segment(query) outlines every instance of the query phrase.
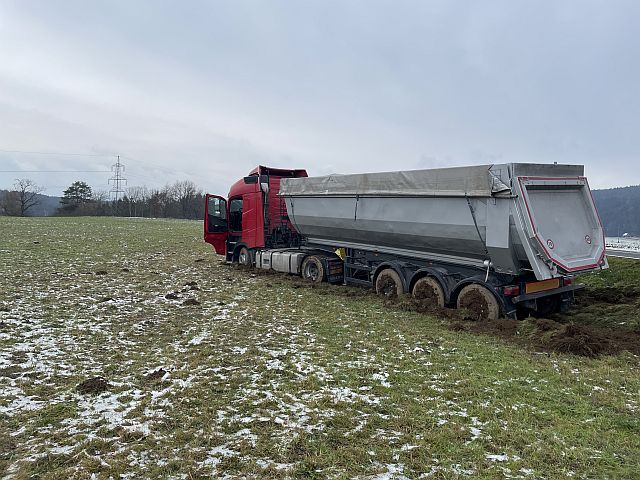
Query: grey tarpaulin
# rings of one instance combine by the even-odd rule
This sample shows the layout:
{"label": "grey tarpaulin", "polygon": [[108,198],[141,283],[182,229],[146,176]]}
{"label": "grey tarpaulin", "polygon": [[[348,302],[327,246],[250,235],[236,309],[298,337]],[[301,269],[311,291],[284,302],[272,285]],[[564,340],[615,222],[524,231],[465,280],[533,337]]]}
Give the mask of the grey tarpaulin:
{"label": "grey tarpaulin", "polygon": [[354,195],[365,196],[371,195],[380,196],[420,196],[489,197],[493,195],[510,193],[510,188],[491,171],[491,165],[420,170],[324,176],[318,177],[281,179],[280,196],[350,196]]}

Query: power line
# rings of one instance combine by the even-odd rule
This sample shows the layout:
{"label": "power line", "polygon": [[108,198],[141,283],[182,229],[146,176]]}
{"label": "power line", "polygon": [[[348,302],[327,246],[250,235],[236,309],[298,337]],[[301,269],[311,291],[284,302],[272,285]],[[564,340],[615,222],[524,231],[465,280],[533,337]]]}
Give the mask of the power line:
{"label": "power line", "polygon": [[177,170],[164,166],[150,162],[145,160],[141,160],[130,157],[132,156],[127,156],[123,155],[122,158],[127,159],[150,166],[160,170],[164,170],[166,172],[176,174],[185,174],[185,172]]}
{"label": "power line", "polygon": [[0,173],[109,173],[109,170],[0,170]]}
{"label": "power line", "polygon": [[116,154],[92,154],[80,153],[58,152],[50,152],[32,151],[16,150],[0,149],[0,152],[5,153],[33,154],[40,155],[51,155],[74,156],[97,157],[116,157]]}

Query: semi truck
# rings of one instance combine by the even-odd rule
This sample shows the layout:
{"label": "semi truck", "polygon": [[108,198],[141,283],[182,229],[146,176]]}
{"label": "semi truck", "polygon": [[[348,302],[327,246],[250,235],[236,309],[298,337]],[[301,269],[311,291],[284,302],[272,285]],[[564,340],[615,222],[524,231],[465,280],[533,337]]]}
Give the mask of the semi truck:
{"label": "semi truck", "polygon": [[542,316],[568,309],[574,301],[574,292],[585,286],[574,281],[575,274],[608,268],[603,229],[582,165],[510,163],[422,170],[309,177],[304,169],[286,169],[258,166],[231,186],[228,197],[206,194],[204,240],[229,262],[301,276],[311,282],[326,282],[370,287],[383,296],[410,294],[431,306],[470,309],[477,318],[496,319],[502,316],[517,318],[531,314]]}

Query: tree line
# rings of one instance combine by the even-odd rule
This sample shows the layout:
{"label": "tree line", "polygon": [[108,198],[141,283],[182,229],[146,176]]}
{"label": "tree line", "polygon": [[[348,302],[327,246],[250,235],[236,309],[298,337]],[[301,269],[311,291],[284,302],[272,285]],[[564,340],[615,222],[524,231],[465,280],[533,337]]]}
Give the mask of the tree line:
{"label": "tree line", "polygon": [[[95,191],[86,182],[80,181],[73,182],[63,193],[59,205],[52,214],[63,216],[120,216],[170,218],[199,219],[204,218],[204,208],[205,196],[201,189],[192,181],[184,180],[159,188],[149,188],[145,186],[136,186],[128,187],[115,198],[107,191]],[[29,216],[36,206],[42,201],[44,188],[29,179],[17,179],[12,189],[0,196],[0,215]]]}

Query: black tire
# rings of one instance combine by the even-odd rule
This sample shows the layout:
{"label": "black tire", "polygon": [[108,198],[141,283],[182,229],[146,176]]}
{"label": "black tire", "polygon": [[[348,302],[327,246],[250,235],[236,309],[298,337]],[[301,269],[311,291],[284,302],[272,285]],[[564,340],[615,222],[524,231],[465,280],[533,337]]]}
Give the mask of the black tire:
{"label": "black tire", "polygon": [[390,298],[394,297],[398,297],[404,293],[402,282],[400,277],[396,271],[388,267],[378,274],[375,284],[376,293],[379,295]]}
{"label": "black tire", "polygon": [[238,255],[238,264],[242,266],[248,267],[252,266],[252,262],[251,255],[250,251],[245,247],[242,247],[239,252]]}
{"label": "black tire", "polygon": [[559,305],[560,305],[558,296],[552,296],[548,297],[540,298],[536,300],[536,308],[535,313],[537,317],[545,317],[551,315],[555,313],[559,310]]}
{"label": "black tire", "polygon": [[477,284],[471,284],[464,287],[460,292],[457,298],[457,308],[462,309],[467,309],[470,315],[473,320],[497,320],[500,315],[500,306],[495,296],[484,286]]}
{"label": "black tire", "polygon": [[433,277],[426,276],[421,278],[416,281],[413,287],[412,292],[413,297],[430,306],[443,308],[445,305],[445,300],[444,291],[439,281]]}
{"label": "black tire", "polygon": [[302,278],[313,283],[322,283],[325,279],[325,267],[320,257],[314,256],[309,256],[304,259],[302,264],[301,269]]}

